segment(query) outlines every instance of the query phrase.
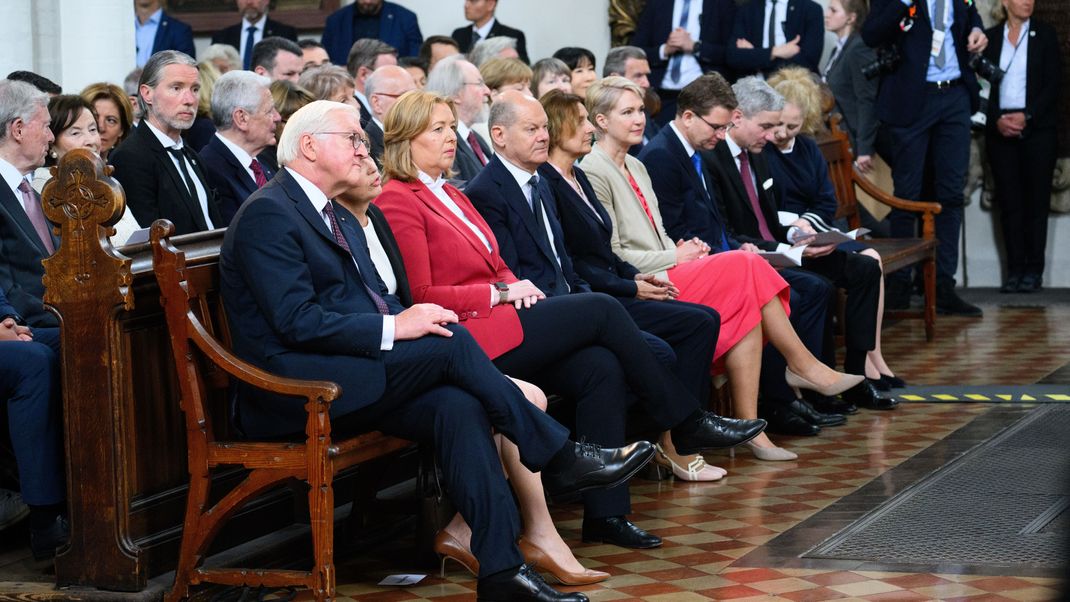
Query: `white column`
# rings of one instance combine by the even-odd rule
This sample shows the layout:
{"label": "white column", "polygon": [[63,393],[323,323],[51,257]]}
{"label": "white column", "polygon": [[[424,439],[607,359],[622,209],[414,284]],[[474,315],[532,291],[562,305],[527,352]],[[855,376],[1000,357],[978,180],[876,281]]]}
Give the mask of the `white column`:
{"label": "white column", "polygon": [[20,70],[32,70],[34,51],[33,20],[33,0],[6,0],[3,7],[4,35],[0,37],[0,77],[4,77],[13,71]]}

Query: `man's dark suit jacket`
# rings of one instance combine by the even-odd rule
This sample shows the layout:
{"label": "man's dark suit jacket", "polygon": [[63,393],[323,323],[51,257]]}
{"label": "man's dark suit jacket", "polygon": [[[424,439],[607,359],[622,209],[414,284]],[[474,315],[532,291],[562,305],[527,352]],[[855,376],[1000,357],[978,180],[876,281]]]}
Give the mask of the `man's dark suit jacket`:
{"label": "man's dark suit jacket", "polygon": [[156,53],[164,50],[176,50],[195,58],[195,50],[192,29],[188,24],[169,15],[164,10],[154,40],[152,52]]}
{"label": "man's dark suit jacket", "polygon": [[751,168],[757,180],[756,187],[759,203],[770,231],[777,240],[767,241],[761,238],[757,220],[752,210],[741,176],[726,142],[721,142],[711,151],[705,151],[701,153],[707,167],[711,172],[718,185],[717,190],[724,216],[735,239],[742,243],[752,243],[764,250],[775,250],[779,242],[787,242],[787,228],[780,225],[777,213],[777,205],[772,187],[766,189],[762,184],[771,178],[769,167],[762,153],[755,154],[747,150]]}
{"label": "man's dark suit jacket", "polygon": [[[554,239],[554,248],[549,247],[549,241],[538,232],[545,232],[545,226],[537,221],[521,188],[502,162],[501,157],[495,156],[479,174],[466,186],[465,193],[490,227],[498,242],[502,258],[516,276],[529,280],[549,296],[567,294],[571,292],[590,292],[590,286],[576,275],[564,243],[564,237],[553,201],[554,197],[547,183],[540,177],[538,188]],[[555,251],[560,260],[560,268],[570,290],[558,290]]]}
{"label": "man's dark suit jacket", "polygon": [[[1058,38],[1053,27],[1032,17],[1029,23],[1026,77],[1026,104],[1027,130],[1055,128],[1058,123],[1059,113],[1057,105],[1062,71]],[[995,65],[1001,64],[1005,22],[1000,23],[985,31],[989,43],[983,54]],[[1000,104],[1000,81],[992,85],[987,106],[987,126],[990,131],[997,133],[996,124],[1003,108]]]}
{"label": "man's dark suit jacket", "polygon": [[[213,35],[211,42],[215,44],[219,43],[231,45],[236,49],[240,50],[242,39],[248,35],[243,30],[245,24],[244,19],[238,23],[220,30]],[[280,37],[297,42],[297,32],[295,28],[280,22],[268,18],[265,22],[263,34],[261,39],[268,37]]]}
{"label": "man's dark suit jacket", "polygon": [[369,153],[376,161],[381,163],[382,157],[385,150],[384,139],[384,133],[379,126],[373,119],[369,119],[366,125],[363,126],[370,143]]}
{"label": "man's dark suit jacket", "polygon": [[[183,178],[168,152],[149,128],[147,121],[143,120],[123,142],[109,154],[109,161],[115,168],[113,175],[123,186],[129,208],[140,224],[150,224],[160,218],[166,218],[174,223],[177,235],[208,230],[199,202],[189,199],[185,193],[187,189]],[[191,177],[199,178],[208,196],[207,204],[210,218],[217,229],[226,225],[219,211],[214,193],[204,174],[201,162],[196,152],[184,146],[185,153],[193,167]]]}
{"label": "man's dark suit jacket", "polygon": [[[714,70],[729,78],[730,72],[727,66],[726,53],[729,47],[734,45],[735,39],[731,36],[733,23],[737,9],[734,0],[703,0],[700,18],[700,36],[701,44],[696,50],[695,55],[704,72]],[[630,40],[630,44],[642,48],[646,54],[651,68],[650,81],[655,88],[660,88],[670,61],[660,59],[659,50],[677,24],[672,22],[674,1],[648,1],[637,23],[637,27]]]}
{"label": "man's dark suit jacket", "polygon": [[[504,36],[516,39],[516,49],[520,58],[525,64],[529,64],[529,60],[526,49],[526,42],[524,33],[517,29],[504,25],[496,18],[486,38]],[[472,47],[473,28],[472,24],[467,26],[458,28],[451,33],[451,37],[459,44],[461,53],[467,53]]]}
{"label": "man's dark suit jacket", "polygon": [[645,147],[638,157],[646,167],[657,197],[664,226],[669,237],[675,240],[699,238],[716,250],[720,250],[723,238],[727,239],[729,249],[738,248],[738,244],[725,229],[726,225],[718,204],[715,186],[704,173],[705,183],[700,179],[686,150],[672,128],[667,126]]}
{"label": "man's dark suit jacket", "polygon": [[[458,136],[457,141],[457,149],[453,167],[454,171],[454,177],[460,180],[467,182],[475,178],[484,168],[484,167],[469,144],[467,140]],[[485,157],[489,159],[494,158],[489,146],[477,133],[475,137]]]}
{"label": "man's dark suit jacket", "polygon": [[[327,374],[342,387],[342,396],[331,405],[332,416],[350,413],[379,399],[385,390],[386,374],[380,348],[384,322],[366,286],[377,286],[394,314],[403,310],[397,298],[386,294],[366,253],[350,254],[338,243],[291,173],[284,168],[241,207],[226,233],[220,255],[221,293],[231,326],[236,354],[260,367],[283,376],[309,378],[309,374]],[[305,421],[303,406],[288,398],[251,400],[239,394],[240,422],[247,431],[265,435],[286,434]],[[361,229],[345,226],[357,221],[345,208],[335,206],[341,228],[351,248],[367,247]],[[359,270],[353,258],[362,263]]]}
{"label": "man's dark suit jacket", "polygon": [[[0,182],[0,288],[15,311],[11,312],[21,316],[27,325],[33,327],[58,327],[58,319],[43,307],[44,286],[43,282],[44,270],[42,262],[49,254],[25,212],[21,201],[6,185]],[[59,247],[60,241],[49,229],[55,249]]]}
{"label": "man's dark suit jacket", "polygon": [[[391,2],[384,2],[380,14],[380,27],[378,39],[395,48],[398,52],[398,56],[417,56],[423,41],[416,14],[409,10]],[[351,4],[334,12],[327,18],[322,37],[322,43],[329,55],[331,62],[337,65],[346,66],[350,49],[355,41],[353,31],[353,22],[355,11],[355,4]]]}
{"label": "man's dark suit jacket", "polygon": [[[727,53],[728,64],[740,77],[757,73],[770,74],[783,66],[800,65],[817,73],[824,44],[825,34],[822,6],[812,0],[788,0],[786,18],[783,24],[786,41],[790,41],[799,35],[801,52],[791,59],[771,59],[771,47],[762,48],[767,23],[765,16],[766,0],[751,0],[741,7],[735,17],[735,23]],[[736,48],[734,41],[740,38],[748,40],[755,48],[749,49]]]}
{"label": "man's dark suit jacket", "polygon": [[[916,2],[917,13],[912,27],[904,33],[900,26],[901,20],[907,16],[908,8],[899,0],[872,0],[870,12],[862,28],[862,38],[869,47],[878,48],[898,44],[901,59],[896,69],[880,78],[876,111],[883,123],[899,127],[915,125],[927,98],[926,81],[933,31],[927,2]],[[971,97],[971,112],[977,111],[979,86],[975,74],[968,66],[969,54],[966,49],[968,35],[973,28],[983,28],[982,21],[973,2],[952,1],[954,18],[950,31],[953,38],[961,73],[960,77]]]}
{"label": "man's dark suit jacket", "polygon": [[[221,221],[216,226],[222,228],[228,225],[243,202],[257,190],[256,182],[235,156],[217,136],[212,136],[209,142],[199,153],[208,183],[215,190]],[[275,174],[269,167],[261,163],[266,179],[270,181]]]}
{"label": "man's dark suit jacket", "polygon": [[867,78],[862,72],[863,67],[873,62],[877,58],[874,50],[865,45],[859,34],[853,33],[845,42],[840,54],[825,76],[836,102],[836,107],[843,117],[844,121],[842,125],[848,134],[855,156],[872,155],[876,153],[875,144],[879,125],[876,110],[876,102],[878,83],[878,78]]}
{"label": "man's dark suit jacket", "polygon": [[584,172],[577,167],[573,168],[578,183],[591,203],[592,211],[566,180],[554,167],[547,163],[539,167],[539,174],[548,184],[554,196],[566,248],[576,273],[596,291],[624,298],[636,298],[637,286],[634,278],[640,271],[612,253],[611,240],[613,224],[612,219],[601,204]]}

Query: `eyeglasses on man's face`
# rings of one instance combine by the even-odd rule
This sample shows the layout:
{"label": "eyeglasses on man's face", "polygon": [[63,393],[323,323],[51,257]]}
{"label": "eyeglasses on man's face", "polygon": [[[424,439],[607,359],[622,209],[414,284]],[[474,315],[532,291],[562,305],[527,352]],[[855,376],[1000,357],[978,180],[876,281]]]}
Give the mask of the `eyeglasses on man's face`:
{"label": "eyeglasses on man's face", "polygon": [[315,132],[314,135],[337,135],[345,137],[349,139],[355,151],[360,151],[362,148],[367,149],[370,143],[359,133],[355,132]]}

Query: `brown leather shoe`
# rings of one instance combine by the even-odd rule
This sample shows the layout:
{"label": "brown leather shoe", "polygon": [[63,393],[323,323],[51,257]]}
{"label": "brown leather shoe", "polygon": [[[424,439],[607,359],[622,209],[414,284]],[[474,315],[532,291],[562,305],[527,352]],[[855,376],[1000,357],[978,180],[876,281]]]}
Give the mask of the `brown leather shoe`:
{"label": "brown leather shoe", "polygon": [[588,569],[578,573],[568,572],[554,559],[541,548],[521,536],[518,542],[518,546],[527,564],[534,566],[538,570],[550,574],[563,585],[570,586],[588,585],[601,582],[607,579],[610,575],[604,572]]}
{"label": "brown leather shoe", "polygon": [[437,533],[433,545],[433,550],[441,559],[440,576],[444,578],[446,560],[450,559],[461,565],[473,575],[478,577],[479,571],[479,563],[470,550],[444,529]]}

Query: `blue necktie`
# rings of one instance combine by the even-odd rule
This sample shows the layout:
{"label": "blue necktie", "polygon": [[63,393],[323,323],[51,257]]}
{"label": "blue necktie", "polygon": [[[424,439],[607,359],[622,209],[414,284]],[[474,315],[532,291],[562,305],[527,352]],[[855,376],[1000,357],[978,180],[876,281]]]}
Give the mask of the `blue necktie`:
{"label": "blue necktie", "polygon": [[[670,78],[674,83],[679,81],[681,74],[681,69],[683,53],[679,52],[670,59]],[[688,23],[689,14],[690,0],[683,0],[683,4],[682,8],[680,21],[678,26],[682,28],[686,28]]]}
{"label": "blue necktie", "polygon": [[251,65],[253,53],[253,48],[255,44],[255,33],[257,29],[254,25],[247,28],[247,36],[243,61],[243,66],[244,70],[251,70]]}
{"label": "blue necktie", "polygon": [[[724,225],[720,220],[720,216],[716,204],[716,200],[712,198],[712,194],[707,191],[715,216],[718,221],[718,226],[721,236],[721,246],[720,251],[726,251],[730,249],[724,230]],[[691,155],[691,160],[700,180],[700,184],[705,191],[705,180],[702,165],[702,160],[699,154],[696,152]]]}

